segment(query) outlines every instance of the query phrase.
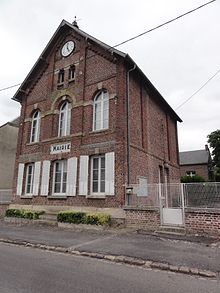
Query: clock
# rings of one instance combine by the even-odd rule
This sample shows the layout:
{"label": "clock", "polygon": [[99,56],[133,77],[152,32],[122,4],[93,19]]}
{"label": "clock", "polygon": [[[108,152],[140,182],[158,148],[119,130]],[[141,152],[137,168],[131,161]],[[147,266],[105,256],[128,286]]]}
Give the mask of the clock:
{"label": "clock", "polygon": [[67,41],[63,46],[61,50],[61,53],[63,57],[67,57],[68,56],[73,52],[75,48],[75,44],[74,41],[70,40],[71,41]]}

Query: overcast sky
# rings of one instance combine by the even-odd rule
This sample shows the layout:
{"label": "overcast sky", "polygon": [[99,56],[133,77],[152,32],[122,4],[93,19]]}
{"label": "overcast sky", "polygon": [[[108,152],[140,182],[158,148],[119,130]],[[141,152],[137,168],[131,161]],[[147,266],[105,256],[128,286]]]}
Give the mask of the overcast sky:
{"label": "overcast sky", "polygon": [[[113,0],[109,1],[97,0],[83,0],[79,1],[73,0],[0,0],[0,36],[1,40],[0,53],[0,89],[22,82],[42,52],[52,35],[63,19],[72,22],[76,14],[79,28],[106,43],[113,46],[123,41],[203,4],[208,1],[196,0],[138,0],[134,1],[126,0]],[[197,90],[213,75],[220,69],[220,0],[217,1],[199,10],[172,23],[117,48],[129,54],[167,101],[172,106],[174,110]],[[220,71],[204,88],[185,104],[176,111],[183,121],[178,127],[179,137],[179,146],[181,151],[188,150],[203,149],[209,133],[220,128]],[[9,121],[19,115],[20,105],[11,99],[18,87],[0,92],[0,125]]]}

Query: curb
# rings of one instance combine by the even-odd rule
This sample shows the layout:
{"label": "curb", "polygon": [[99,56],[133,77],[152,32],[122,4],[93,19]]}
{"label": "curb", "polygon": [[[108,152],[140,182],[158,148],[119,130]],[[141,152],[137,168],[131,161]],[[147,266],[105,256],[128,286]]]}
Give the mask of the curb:
{"label": "curb", "polygon": [[164,270],[172,272],[180,273],[209,278],[217,278],[217,273],[207,270],[201,270],[197,268],[191,268],[187,266],[179,266],[171,265],[167,263],[160,262],[156,262],[149,260],[145,260],[138,258],[120,255],[121,256],[111,255],[106,255],[104,254],[91,252],[74,250],[73,249],[56,246],[52,246],[41,244],[36,244],[24,241],[4,239],[0,239],[0,243],[6,243],[21,246],[27,247],[36,248],[43,250],[58,252],[87,257],[106,260],[112,262],[118,263],[122,263],[130,265],[142,267],[148,269],[153,269]]}

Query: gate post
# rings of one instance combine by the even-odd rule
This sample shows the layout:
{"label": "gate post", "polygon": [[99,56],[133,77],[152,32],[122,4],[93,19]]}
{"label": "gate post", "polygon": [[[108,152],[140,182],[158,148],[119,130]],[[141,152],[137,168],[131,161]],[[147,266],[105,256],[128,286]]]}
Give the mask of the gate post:
{"label": "gate post", "polygon": [[183,224],[185,227],[185,202],[184,195],[185,189],[185,185],[184,183],[180,183],[181,185],[181,194],[182,208],[182,212]]}

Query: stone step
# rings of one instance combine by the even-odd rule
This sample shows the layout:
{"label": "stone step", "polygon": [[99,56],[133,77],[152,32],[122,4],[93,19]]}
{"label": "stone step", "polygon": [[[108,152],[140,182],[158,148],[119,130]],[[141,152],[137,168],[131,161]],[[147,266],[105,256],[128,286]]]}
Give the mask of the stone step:
{"label": "stone step", "polygon": [[156,234],[165,234],[169,235],[167,234],[174,235],[185,235],[186,233],[186,229],[184,227],[178,226],[160,226],[158,230],[155,231]]}
{"label": "stone step", "polygon": [[39,219],[40,217],[40,220],[57,221],[57,214],[53,213],[45,213],[41,215],[40,215]]}
{"label": "stone step", "polygon": [[38,220],[34,220],[35,225],[36,224],[48,226],[58,226],[58,225],[57,221],[52,220],[40,219]]}

